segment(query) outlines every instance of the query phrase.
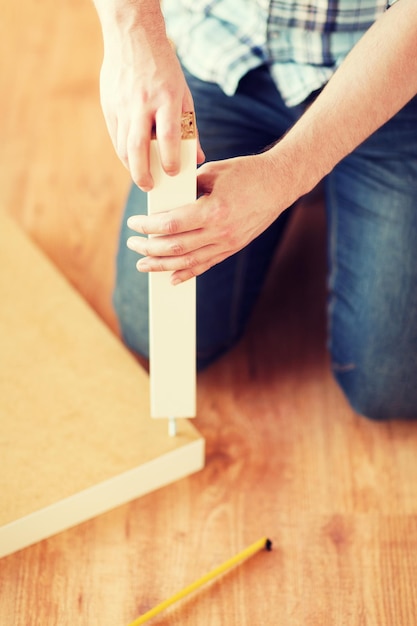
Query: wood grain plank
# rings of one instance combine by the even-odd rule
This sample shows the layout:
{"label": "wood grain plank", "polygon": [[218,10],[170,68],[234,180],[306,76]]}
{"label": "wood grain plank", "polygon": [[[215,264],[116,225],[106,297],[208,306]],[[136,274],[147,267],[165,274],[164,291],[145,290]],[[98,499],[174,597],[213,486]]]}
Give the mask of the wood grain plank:
{"label": "wood grain plank", "polygon": [[12,221],[0,212],[0,294],[2,305],[0,312],[0,339],[2,350],[0,365],[0,456],[2,460],[0,479],[0,557],[22,548],[198,470],[204,465],[204,441],[187,421],[180,422],[178,436],[170,439],[165,429],[149,418],[149,378],[127,351],[58,272],[24,236]]}

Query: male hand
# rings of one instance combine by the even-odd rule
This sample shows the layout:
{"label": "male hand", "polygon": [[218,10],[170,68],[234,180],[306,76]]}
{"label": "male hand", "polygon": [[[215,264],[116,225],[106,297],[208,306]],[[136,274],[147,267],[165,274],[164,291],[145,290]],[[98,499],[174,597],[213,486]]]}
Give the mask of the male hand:
{"label": "male hand", "polygon": [[[186,111],[194,111],[193,101],[176,54],[166,35],[159,3],[150,1],[139,3],[123,2],[118,18],[107,18],[107,8],[102,8],[103,3],[95,2],[102,16],[104,55],[100,77],[101,103],[108,130],[117,154],[130,173],[134,182],[144,191],[149,191],[153,185],[149,167],[149,154],[152,129],[155,129],[163,167],[168,174],[175,175],[180,168],[181,114]],[[204,155],[198,143],[197,162],[204,162]]]}
{"label": "male hand", "polygon": [[[128,226],[142,235],[160,235],[152,238],[132,236],[127,243],[128,247],[145,257],[137,262],[137,269],[144,272],[155,271],[173,271],[172,282],[176,284],[198,275],[240,250],[267,228],[289,204],[290,186],[285,184],[285,176],[277,180],[276,166],[267,152],[256,156],[242,157],[209,163],[200,168],[198,178],[198,200],[194,203],[150,216],[139,215],[129,218]],[[278,195],[277,189],[283,190]]]}

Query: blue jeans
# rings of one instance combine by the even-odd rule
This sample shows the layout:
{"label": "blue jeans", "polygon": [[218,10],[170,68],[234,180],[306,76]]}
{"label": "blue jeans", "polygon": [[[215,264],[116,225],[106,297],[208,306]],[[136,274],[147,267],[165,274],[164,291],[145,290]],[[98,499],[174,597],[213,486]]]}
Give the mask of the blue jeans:
{"label": "blue jeans", "polygon": [[[414,100],[336,167],[324,180],[328,226],[329,293],[328,316],[328,343],[334,375],[353,408],[359,413],[374,419],[417,418],[417,99]],[[234,97],[225,96],[216,84],[205,83],[186,73],[194,99],[201,141],[208,161],[255,153],[277,140],[301,116],[305,105],[287,108],[264,66],[252,71],[241,82]],[[206,366],[230,348],[242,334],[265,279],[271,261],[291,213],[291,207],[259,237],[243,250],[208,271],[197,279],[197,356],[199,368]],[[148,276],[135,270],[136,254],[127,249],[125,241],[131,233],[125,225],[128,216],[146,212],[146,195],[133,186],[129,195],[120,236],[114,303],[124,339],[128,346],[144,356],[148,356]]]}

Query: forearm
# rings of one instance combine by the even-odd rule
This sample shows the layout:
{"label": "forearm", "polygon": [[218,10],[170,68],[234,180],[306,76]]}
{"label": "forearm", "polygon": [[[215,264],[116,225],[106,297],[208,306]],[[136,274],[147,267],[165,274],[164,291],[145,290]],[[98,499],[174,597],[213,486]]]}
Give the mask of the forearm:
{"label": "forearm", "polygon": [[[298,196],[304,194],[316,185],[335,165],[401,109],[417,92],[417,8],[415,0],[400,0],[374,24],[353,49],[320,95],[290,131],[269,153],[274,167],[284,167],[293,181],[292,186]],[[291,203],[297,198],[290,198]]]}
{"label": "forearm", "polygon": [[145,28],[157,32],[165,32],[164,21],[159,0],[92,0],[97,12],[105,36],[116,29],[131,32],[139,28]]}

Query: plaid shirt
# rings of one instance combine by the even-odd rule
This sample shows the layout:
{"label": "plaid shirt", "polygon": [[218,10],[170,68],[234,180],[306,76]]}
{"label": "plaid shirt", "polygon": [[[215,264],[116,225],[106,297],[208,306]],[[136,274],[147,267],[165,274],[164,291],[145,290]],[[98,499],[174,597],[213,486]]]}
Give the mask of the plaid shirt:
{"label": "plaid shirt", "polygon": [[179,57],[186,68],[199,79],[217,83],[229,96],[234,93],[241,78],[250,70],[264,64],[269,65],[272,76],[288,106],[296,105],[325,84],[357,41],[387,7],[386,0],[162,0],[169,37],[176,43]]}

